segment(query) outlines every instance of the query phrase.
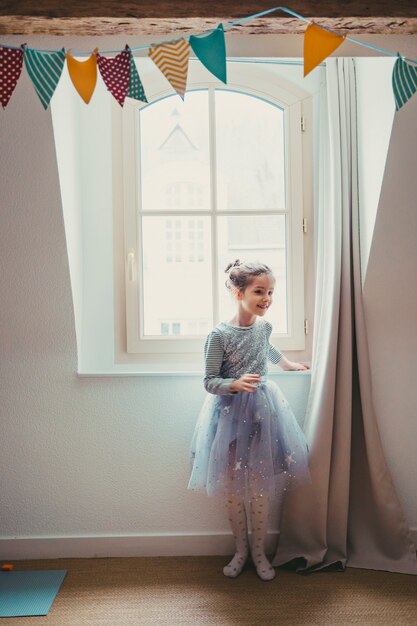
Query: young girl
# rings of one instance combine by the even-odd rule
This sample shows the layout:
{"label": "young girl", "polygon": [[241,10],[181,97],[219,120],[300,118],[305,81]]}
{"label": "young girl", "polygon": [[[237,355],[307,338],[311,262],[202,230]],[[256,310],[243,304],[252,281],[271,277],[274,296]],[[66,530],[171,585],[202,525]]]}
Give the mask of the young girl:
{"label": "young girl", "polygon": [[[201,410],[192,441],[193,466],[188,488],[192,490],[204,490],[210,495],[226,493],[229,519],[236,543],[236,554],[222,572],[233,579],[241,573],[250,552],[258,575],[262,580],[273,580],[275,571],[265,555],[265,548],[270,496],[294,488],[310,480],[308,465],[308,448],[303,434],[283,394],[273,382],[266,380],[268,359],[287,370],[306,370],[307,366],[287,360],[269,341],[272,330],[271,324],[263,318],[271,305],[275,280],[271,271],[266,265],[251,262],[241,263],[237,260],[226,269],[228,276],[226,285],[232,292],[237,304],[236,314],[230,322],[221,322],[208,336],[205,345],[205,371],[204,386],[209,393]],[[249,549],[246,503],[250,517],[252,541]]]}

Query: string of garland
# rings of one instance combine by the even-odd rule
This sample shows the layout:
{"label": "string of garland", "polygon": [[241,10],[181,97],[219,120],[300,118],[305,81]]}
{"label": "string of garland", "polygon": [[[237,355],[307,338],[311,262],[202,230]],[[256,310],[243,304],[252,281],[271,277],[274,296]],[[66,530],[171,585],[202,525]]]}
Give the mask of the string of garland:
{"label": "string of garland", "polygon": [[[338,33],[326,27],[321,26],[285,7],[275,7],[224,25],[220,24],[213,30],[149,46],[130,48],[127,44],[123,50],[108,50],[99,52],[97,48],[92,52],[85,51],[70,53],[64,50],[43,50],[30,48],[25,44],[18,46],[0,44],[0,102],[5,110],[20,78],[24,63],[42,105],[46,110],[60,79],[66,61],[69,74],[75,88],[86,104],[90,103],[97,81],[97,68],[107,88],[122,107],[127,96],[147,103],[145,92],[132,53],[148,49],[148,55],[181,98],[185,97],[188,72],[189,55],[192,50],[201,63],[218,79],[227,84],[225,30],[280,10],[309,24],[304,34],[304,77],[308,74],[331,54],[346,40],[389,56],[397,57],[392,73],[392,85],[397,111],[417,92],[417,61]],[[90,55],[86,61],[79,61],[74,56]],[[105,57],[104,54],[116,54],[116,57]]]}

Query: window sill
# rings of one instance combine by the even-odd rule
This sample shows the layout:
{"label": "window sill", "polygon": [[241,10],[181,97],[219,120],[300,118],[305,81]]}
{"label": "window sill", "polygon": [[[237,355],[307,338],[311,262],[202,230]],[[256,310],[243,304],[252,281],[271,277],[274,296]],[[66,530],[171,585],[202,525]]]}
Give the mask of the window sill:
{"label": "window sill", "polygon": [[[118,369],[105,371],[89,371],[77,372],[77,376],[81,378],[100,378],[123,377],[194,377],[203,378],[204,372],[201,370],[186,371],[178,369],[178,371],[172,370],[168,371],[163,369],[148,370],[132,370],[122,369]],[[285,376],[308,376],[311,374],[311,370],[296,371],[284,371],[280,369],[270,368],[267,376],[276,376],[280,377]]]}

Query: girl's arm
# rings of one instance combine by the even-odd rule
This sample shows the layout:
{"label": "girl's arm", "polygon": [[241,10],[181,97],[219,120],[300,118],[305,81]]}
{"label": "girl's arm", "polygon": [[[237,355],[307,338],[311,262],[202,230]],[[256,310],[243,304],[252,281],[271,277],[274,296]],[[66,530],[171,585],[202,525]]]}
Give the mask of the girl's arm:
{"label": "girl's arm", "polygon": [[[297,362],[293,362],[289,360],[274,346],[269,342],[269,351],[268,356],[269,360],[275,364],[279,363],[279,366],[285,371],[295,371],[308,370],[309,366]],[[272,326],[270,322],[266,322],[267,332],[269,337],[272,331]]]}
{"label": "girl's arm", "polygon": [[231,390],[231,386],[235,379],[231,378],[221,378],[220,373],[224,351],[223,344],[223,340],[219,332],[212,331],[207,338],[204,349],[205,359],[205,367],[204,388],[210,393],[217,395],[231,395],[237,392]]}

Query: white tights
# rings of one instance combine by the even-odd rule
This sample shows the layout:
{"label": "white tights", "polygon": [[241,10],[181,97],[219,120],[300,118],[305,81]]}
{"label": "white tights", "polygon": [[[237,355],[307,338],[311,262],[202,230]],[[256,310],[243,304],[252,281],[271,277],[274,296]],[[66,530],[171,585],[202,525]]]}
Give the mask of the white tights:
{"label": "white tights", "polygon": [[[269,499],[265,496],[258,496],[251,497],[250,504],[250,516],[252,532],[251,556],[258,575],[261,579],[266,581],[271,580],[275,577],[275,570],[271,565],[265,553],[265,542],[267,531],[269,507]],[[240,574],[247,560],[249,552],[247,520],[244,498],[234,496],[229,496],[227,502],[227,507],[229,518],[235,541],[236,551],[232,559],[223,569],[224,575],[234,578]]]}
{"label": "white tights", "polygon": [[269,507],[269,500],[268,496],[263,496],[256,492],[251,494],[250,507],[250,512],[252,535],[251,555],[258,575],[261,579],[266,581],[271,580],[275,577],[275,571],[266,556],[265,551],[265,543],[268,525]]}
{"label": "white tights", "polygon": [[[269,505],[269,499],[267,495],[262,495],[255,476],[249,474],[249,491],[250,499],[249,506],[252,535],[251,554],[258,576],[265,581],[272,580],[275,576],[275,570],[271,565],[265,553],[265,543],[268,525]],[[223,569],[224,575],[234,578],[240,574],[247,560],[249,552],[247,518],[244,498],[240,496],[229,495],[227,499],[227,508],[229,520],[235,541],[236,551],[231,561]],[[230,451],[230,470],[234,465],[234,449],[232,444]],[[230,474],[231,481],[233,481],[232,474]]]}
{"label": "white tights", "polygon": [[247,560],[249,551],[248,542],[248,537],[247,522],[244,499],[236,496],[230,495],[227,500],[227,507],[230,525],[232,530],[235,541],[236,551],[234,556],[228,565],[223,568],[223,572],[226,576],[234,578],[240,574]]}

